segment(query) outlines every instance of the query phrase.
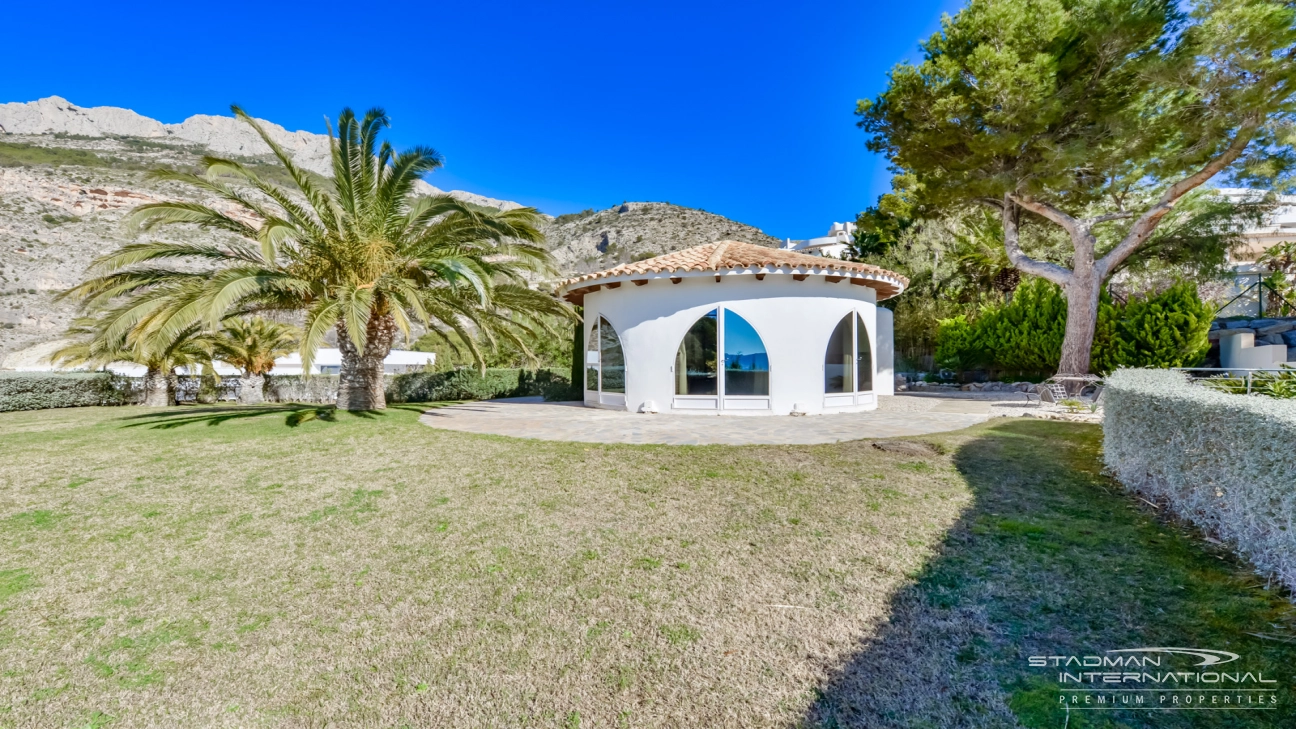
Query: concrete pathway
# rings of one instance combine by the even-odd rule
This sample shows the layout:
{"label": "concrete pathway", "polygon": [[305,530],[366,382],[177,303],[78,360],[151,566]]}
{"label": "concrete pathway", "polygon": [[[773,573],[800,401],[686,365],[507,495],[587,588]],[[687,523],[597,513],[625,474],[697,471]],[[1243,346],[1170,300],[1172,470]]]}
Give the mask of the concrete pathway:
{"label": "concrete pathway", "polygon": [[873,412],[796,417],[784,416],[759,417],[662,414],[651,415],[587,408],[578,403],[543,403],[537,397],[467,403],[427,411],[420,417],[421,422],[432,427],[458,431],[546,440],[603,443],[691,445],[712,444],[818,444],[860,439],[918,435],[961,429],[992,418],[991,401],[898,396],[880,398],[879,410]]}

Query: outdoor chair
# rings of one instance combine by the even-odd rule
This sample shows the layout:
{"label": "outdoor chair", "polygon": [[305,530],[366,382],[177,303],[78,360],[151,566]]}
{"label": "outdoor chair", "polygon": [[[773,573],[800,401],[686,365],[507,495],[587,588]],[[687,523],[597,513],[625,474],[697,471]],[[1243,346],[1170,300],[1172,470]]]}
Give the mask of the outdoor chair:
{"label": "outdoor chair", "polygon": [[1045,382],[1036,385],[1035,390],[1039,398],[1040,403],[1057,404],[1068,398],[1065,387],[1061,383],[1053,382]]}

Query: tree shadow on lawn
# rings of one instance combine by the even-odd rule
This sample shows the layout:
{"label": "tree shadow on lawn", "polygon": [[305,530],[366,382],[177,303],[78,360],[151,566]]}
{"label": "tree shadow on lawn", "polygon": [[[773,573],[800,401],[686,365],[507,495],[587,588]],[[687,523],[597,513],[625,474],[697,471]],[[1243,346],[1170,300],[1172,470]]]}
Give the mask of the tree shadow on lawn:
{"label": "tree shadow on lawn", "polygon": [[[1099,427],[1016,419],[997,423],[957,449],[952,461],[973,490],[974,500],[920,574],[891,600],[887,621],[822,688],[802,723],[810,727],[1122,727],[1295,727],[1296,616],[1286,594],[1266,588],[1245,563],[1181,526],[1167,522],[1101,472]],[[1073,710],[1060,707],[1059,667],[1031,668],[1028,656],[1119,656],[1107,650],[1167,646],[1226,650],[1242,656],[1227,670],[1261,672],[1276,690],[1276,710]],[[1197,671],[1195,658],[1163,655],[1161,666],[1138,669],[1146,672]],[[1208,701],[1224,692],[1190,692]],[[1211,685],[1184,682],[1171,688]]]}
{"label": "tree shadow on lawn", "polygon": [[[294,427],[313,420],[337,422],[338,412],[333,405],[294,403],[290,404],[240,406],[236,405],[199,407],[183,406],[120,418],[126,428],[147,427],[151,429],[172,429],[190,425],[201,425],[216,426],[226,422],[263,417],[269,415],[286,414],[284,425]],[[341,411],[346,415],[361,419],[372,420],[387,415],[383,410]],[[396,403],[388,408],[423,413],[427,407]]]}

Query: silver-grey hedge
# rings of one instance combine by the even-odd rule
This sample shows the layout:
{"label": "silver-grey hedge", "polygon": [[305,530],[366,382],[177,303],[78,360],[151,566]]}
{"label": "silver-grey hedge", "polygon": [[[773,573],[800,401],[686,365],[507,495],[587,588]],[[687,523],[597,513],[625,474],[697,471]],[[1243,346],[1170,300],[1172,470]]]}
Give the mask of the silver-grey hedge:
{"label": "silver-grey hedge", "polygon": [[1296,400],[1228,394],[1193,385],[1179,373],[1167,370],[1119,370],[1108,377],[1104,403],[1104,459],[1107,466],[1125,486],[1169,507],[1179,516],[1229,544],[1255,564],[1259,572],[1296,590]]}
{"label": "silver-grey hedge", "polygon": [[54,408],[112,405],[123,405],[135,399],[129,379],[106,372],[0,372],[0,412]]}

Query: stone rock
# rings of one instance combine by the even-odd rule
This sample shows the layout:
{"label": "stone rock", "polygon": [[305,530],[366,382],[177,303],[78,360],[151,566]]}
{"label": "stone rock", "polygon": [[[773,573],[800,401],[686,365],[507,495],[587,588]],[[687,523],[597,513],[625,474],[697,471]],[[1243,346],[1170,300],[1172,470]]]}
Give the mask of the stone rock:
{"label": "stone rock", "polygon": [[1225,320],[1220,322],[1222,329],[1235,329],[1249,327],[1251,321],[1244,319],[1237,319],[1235,320]]}
{"label": "stone rock", "polygon": [[1261,335],[1279,334],[1290,331],[1296,330],[1296,320],[1289,320],[1280,322],[1274,325],[1256,328],[1256,334]]}
{"label": "stone rock", "polygon": [[1264,318],[1260,319],[1254,319],[1249,322],[1248,326],[1253,329],[1260,329],[1272,326],[1277,324],[1286,323],[1283,321],[1278,319],[1268,318]]}
{"label": "stone rock", "polygon": [[1247,327],[1237,327],[1224,330],[1218,330],[1208,333],[1208,340],[1216,340],[1226,336],[1247,333],[1254,333],[1254,329]]}
{"label": "stone rock", "polygon": [[1282,336],[1284,342],[1289,347],[1296,347],[1296,330],[1283,333]]}
{"label": "stone rock", "polygon": [[1285,344],[1284,337],[1280,334],[1268,334],[1270,335],[1261,336],[1257,335],[1255,342],[1258,345],[1264,345]]}

